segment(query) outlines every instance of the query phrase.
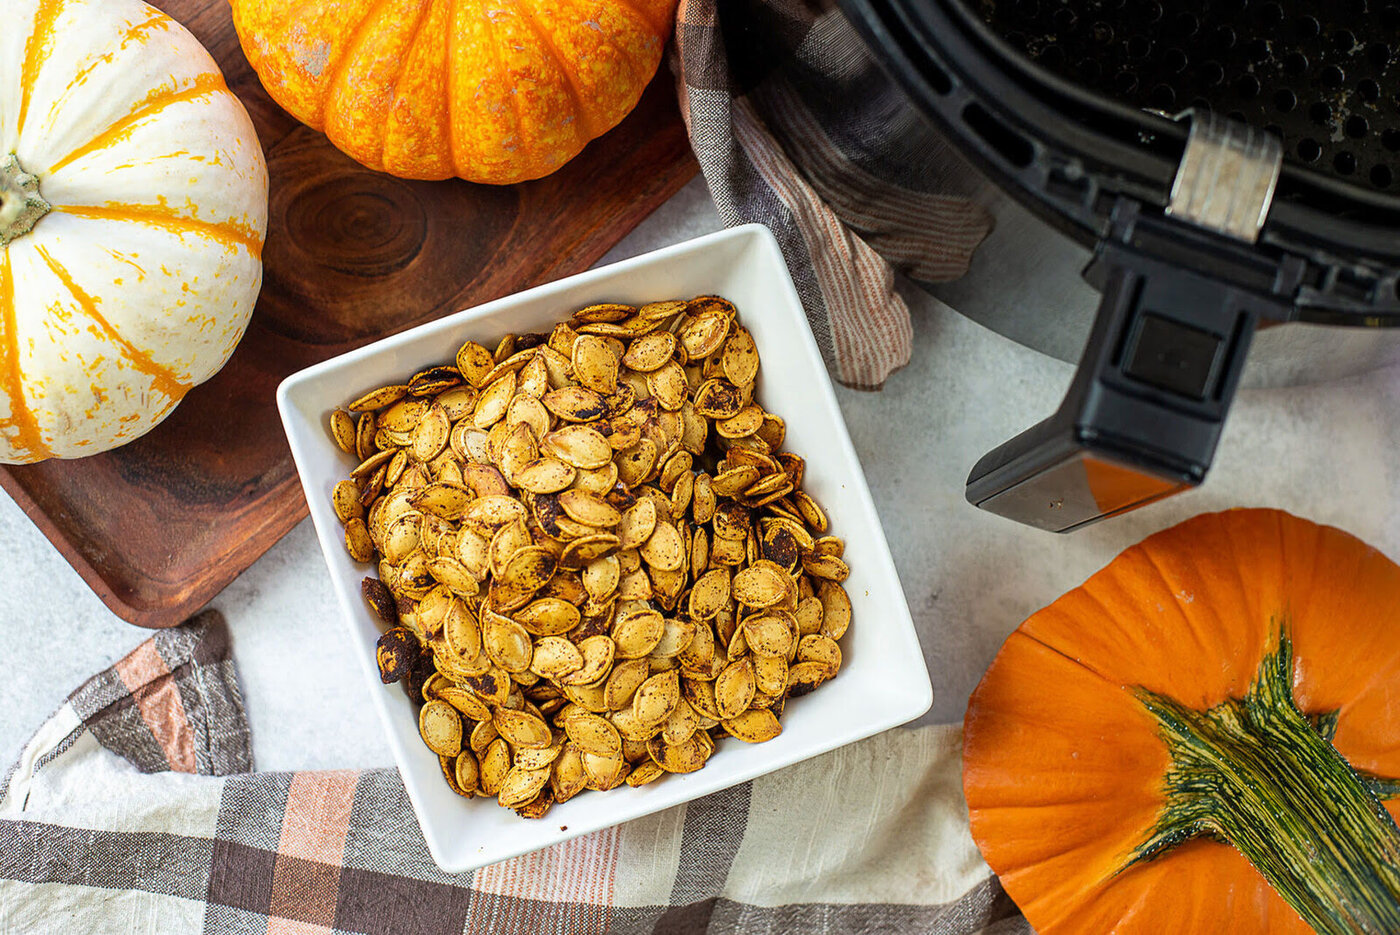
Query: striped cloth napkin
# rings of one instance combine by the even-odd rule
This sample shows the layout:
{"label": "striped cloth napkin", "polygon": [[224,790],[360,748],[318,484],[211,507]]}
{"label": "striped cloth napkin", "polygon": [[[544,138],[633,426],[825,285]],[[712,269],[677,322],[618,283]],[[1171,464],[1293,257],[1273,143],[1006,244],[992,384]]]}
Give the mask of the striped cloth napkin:
{"label": "striped cloth napkin", "polygon": [[978,933],[1007,935],[1029,931],[972,846],[960,787],[959,732],[947,727],[896,730],[704,799],[467,874],[447,875],[434,866],[394,769],[252,774],[249,736],[223,620],[209,613],[181,627],[159,633],[78,689],[27,745],[0,792],[0,933],[351,933],[523,935],[527,933],[694,935],[729,933]]}
{"label": "striped cloth napkin", "polygon": [[919,283],[940,283],[965,274],[974,250],[992,229],[993,219],[983,206],[947,193],[941,153],[925,144],[930,134],[874,61],[832,0],[679,0],[671,63],[693,148],[722,219],[730,226],[755,221],[767,225],[777,238],[832,376],[853,387],[875,389],[911,358],[912,332],[909,309],[894,289],[896,270]]}

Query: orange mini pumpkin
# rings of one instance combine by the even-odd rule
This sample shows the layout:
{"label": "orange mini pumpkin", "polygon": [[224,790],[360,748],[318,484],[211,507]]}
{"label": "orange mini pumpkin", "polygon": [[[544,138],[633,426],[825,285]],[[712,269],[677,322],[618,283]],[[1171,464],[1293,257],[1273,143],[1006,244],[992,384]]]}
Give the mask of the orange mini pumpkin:
{"label": "orange mini pumpkin", "polygon": [[974,837],[990,865],[1037,932],[1175,935],[1400,932],[1400,798],[1400,719],[1400,567],[1350,534],[1271,510],[1236,510],[1194,518],[1131,547],[1088,581],[1027,620],[1009,637],[970,700],[965,722],[964,784]]}
{"label": "orange mini pumpkin", "polygon": [[233,18],[245,54],[272,98],[304,124],[325,132],[333,144],[364,165],[406,178],[441,179],[456,175],[471,181],[506,184],[548,175],[580,152],[587,142],[617,125],[632,109],[659,65],[676,0],[502,0],[489,4],[455,0],[232,0]]}

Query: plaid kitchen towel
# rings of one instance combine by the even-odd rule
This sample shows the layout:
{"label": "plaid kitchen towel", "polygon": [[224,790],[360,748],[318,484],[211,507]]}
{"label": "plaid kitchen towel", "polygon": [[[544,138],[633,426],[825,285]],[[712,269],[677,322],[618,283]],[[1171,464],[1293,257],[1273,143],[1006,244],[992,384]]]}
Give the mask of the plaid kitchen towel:
{"label": "plaid kitchen towel", "polygon": [[987,209],[947,190],[946,153],[867,52],[852,28],[828,0],[679,0],[672,60],[691,143],[724,223],[764,222],[778,238],[817,341],[835,378],[849,385],[873,389],[910,359],[912,334],[909,310],[894,289],[894,269],[923,284],[959,278],[993,224]]}
{"label": "plaid kitchen towel", "polygon": [[960,789],[958,732],[945,726],[894,731],[704,799],[467,874],[445,875],[431,861],[395,770],[250,774],[249,736],[230,657],[227,629],[216,615],[159,634],[78,689],[28,744],[0,793],[0,933],[391,933],[395,935],[585,933],[851,933],[979,933],[1002,935],[1029,931],[972,846]]}

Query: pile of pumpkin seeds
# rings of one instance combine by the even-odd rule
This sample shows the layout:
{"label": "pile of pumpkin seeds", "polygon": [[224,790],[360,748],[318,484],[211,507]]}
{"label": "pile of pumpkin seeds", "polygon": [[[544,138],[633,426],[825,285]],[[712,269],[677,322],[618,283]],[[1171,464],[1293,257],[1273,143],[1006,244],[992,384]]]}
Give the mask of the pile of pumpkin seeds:
{"label": "pile of pumpkin seeds", "polygon": [[359,463],[332,493],[349,552],[358,562],[378,562],[378,576],[363,579],[364,598],[389,626],[376,651],[383,681],[401,681],[419,709],[420,735],[441,762],[446,782],[462,796],[489,796],[531,819],[586,789],[602,791],[701,768],[725,735],[755,744],[777,736],[786,699],[807,693],[838,672],[850,613],[842,539],[830,535],[824,510],[801,489],[805,462],[782,449],[785,423],[752,400],[760,362],[753,338],[722,297],[641,305],[602,304],[583,308],[548,334],[509,335],[492,351],[469,340],[451,364],[425,369],[404,384],[375,388],[330,417],[333,437]]}

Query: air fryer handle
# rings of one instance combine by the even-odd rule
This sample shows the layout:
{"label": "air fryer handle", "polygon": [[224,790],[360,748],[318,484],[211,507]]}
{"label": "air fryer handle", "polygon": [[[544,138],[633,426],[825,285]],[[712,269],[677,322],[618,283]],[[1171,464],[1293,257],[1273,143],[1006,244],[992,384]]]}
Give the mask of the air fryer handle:
{"label": "air fryer handle", "polygon": [[980,458],[968,477],[967,499],[978,507],[1039,528],[1064,533],[1199,484],[1209,468],[1259,315],[1250,297],[1218,282],[1113,246],[1097,258],[1106,272],[1102,298],[1089,341],[1067,395],[1055,414]]}

